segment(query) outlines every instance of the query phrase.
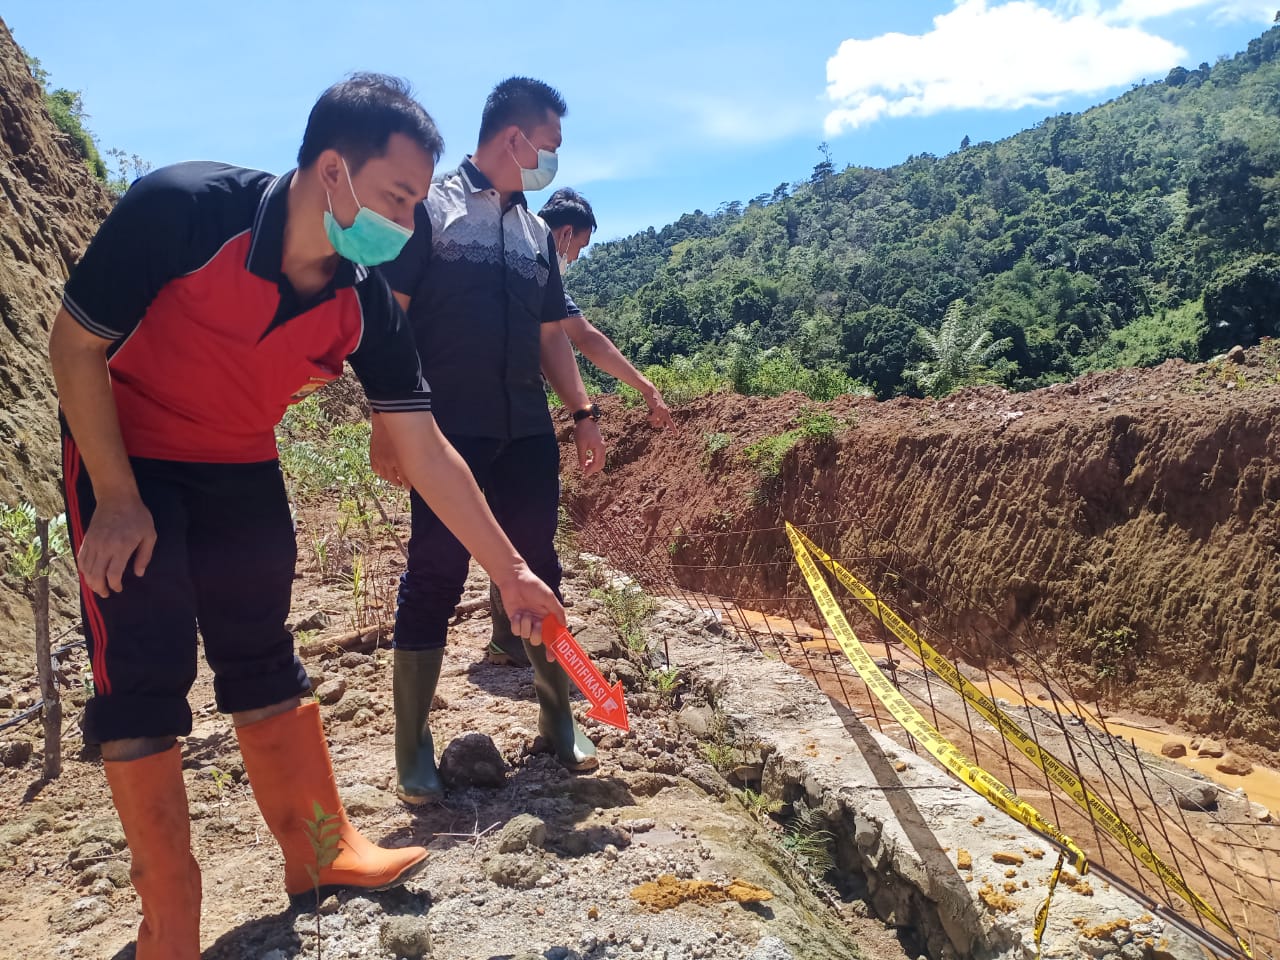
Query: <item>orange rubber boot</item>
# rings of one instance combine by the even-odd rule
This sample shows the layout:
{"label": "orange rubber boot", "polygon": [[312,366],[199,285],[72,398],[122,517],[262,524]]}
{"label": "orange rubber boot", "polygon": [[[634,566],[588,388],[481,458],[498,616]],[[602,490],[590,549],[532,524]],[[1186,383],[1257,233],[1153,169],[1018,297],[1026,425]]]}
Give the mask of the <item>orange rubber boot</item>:
{"label": "orange rubber boot", "polygon": [[136,960],[199,960],[201,882],[198,864],[191,853],[189,809],[182,773],[180,748],[176,744],[163,752],[132,761],[104,761],[104,766],[111,793],[132,856],[131,879],[141,901],[143,916],[137,933]]}
{"label": "orange rubber boot", "polygon": [[325,813],[337,815],[339,854],[332,864],[319,870],[319,896],[321,900],[340,889],[382,890],[399,884],[423,869],[428,853],[423,847],[381,848],[368,841],[351,825],[341,804],[316,703],[312,702],[273,717],[236,728],[246,771],[263,817],[285,854],[285,890],[296,905],[313,904],[317,892],[307,868],[317,863],[305,823],[314,820],[314,805],[318,803]]}

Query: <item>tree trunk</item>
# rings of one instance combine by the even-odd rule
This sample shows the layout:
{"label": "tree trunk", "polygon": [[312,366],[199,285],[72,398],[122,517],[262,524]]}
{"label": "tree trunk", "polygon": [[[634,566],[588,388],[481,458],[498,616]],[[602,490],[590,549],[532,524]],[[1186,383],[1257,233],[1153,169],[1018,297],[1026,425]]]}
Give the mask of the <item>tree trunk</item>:
{"label": "tree trunk", "polygon": [[49,611],[49,520],[41,518],[36,521],[37,531],[40,542],[40,559],[35,579],[32,603],[35,623],[35,642],[38,679],[43,702],[44,756],[43,776],[46,781],[56,779],[61,773],[61,733],[62,711],[59,691],[55,676],[50,644]]}

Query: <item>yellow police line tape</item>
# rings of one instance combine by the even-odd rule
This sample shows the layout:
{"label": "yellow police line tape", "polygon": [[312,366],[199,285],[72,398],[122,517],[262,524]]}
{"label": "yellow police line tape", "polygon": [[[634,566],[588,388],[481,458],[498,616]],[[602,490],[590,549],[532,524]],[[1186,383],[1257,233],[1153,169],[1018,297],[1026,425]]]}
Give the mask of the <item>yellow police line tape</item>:
{"label": "yellow police line tape", "polygon": [[1087,858],[1074,842],[1041,816],[1039,812],[992,775],[966,758],[912,706],[876,665],[849,625],[798,532],[788,523],[786,528],[798,562],[822,614],[835,633],[844,652],[863,680],[909,735],[918,741],[955,776],[1014,819],[1043,834],[1072,855],[1078,873],[1087,873]]}
{"label": "yellow police line tape", "polygon": [[1247,957],[1253,957],[1250,947],[1207,901],[1193,891],[1179,873],[1163,861],[1106,802],[1091,791],[1067,765],[1044,749],[995,703],[994,699],[972,683],[949,661],[923,640],[867,587],[802,533],[787,522],[787,529],[798,559],[802,551],[832,572],[844,587],[906,646],[920,658],[921,662],[967,701],[1012,744],[1064,791],[1104,829],[1202,916],[1230,935]]}
{"label": "yellow police line tape", "polygon": [[1047,923],[1051,901],[1060,878],[1064,860],[1064,853],[1060,850],[1057,861],[1050,878],[1047,896],[1037,912],[1034,927],[1034,944],[1036,948],[1036,960],[1039,960],[1041,943]]}
{"label": "yellow police line tape", "polygon": [[[1014,819],[1046,837],[1074,857],[1076,870],[1083,875],[1088,867],[1085,855],[1074,842],[995,777],[966,758],[911,705],[876,665],[851,628],[798,531],[788,522],[786,528],[797,561],[822,615],[835,634],[847,658],[871,691],[891,713],[898,723],[951,773],[985,799]],[[1038,914],[1034,941],[1038,958],[1053,888]]]}

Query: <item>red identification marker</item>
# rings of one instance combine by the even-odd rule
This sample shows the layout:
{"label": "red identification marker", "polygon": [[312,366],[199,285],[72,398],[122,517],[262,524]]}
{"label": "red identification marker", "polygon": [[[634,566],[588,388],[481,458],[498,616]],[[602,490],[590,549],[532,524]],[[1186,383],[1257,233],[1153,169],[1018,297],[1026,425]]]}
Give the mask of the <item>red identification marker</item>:
{"label": "red identification marker", "polygon": [[565,626],[558,623],[554,617],[547,616],[542,623],[542,643],[592,705],[586,716],[624,731],[629,731],[629,721],[621,681],[610,688],[599,670],[592,662]]}

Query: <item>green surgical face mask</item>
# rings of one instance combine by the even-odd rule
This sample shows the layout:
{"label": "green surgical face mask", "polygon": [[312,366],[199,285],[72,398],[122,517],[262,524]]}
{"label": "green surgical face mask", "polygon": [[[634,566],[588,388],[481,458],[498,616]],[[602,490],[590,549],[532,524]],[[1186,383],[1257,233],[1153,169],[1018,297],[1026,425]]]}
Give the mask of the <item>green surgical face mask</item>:
{"label": "green surgical face mask", "polygon": [[326,190],[329,208],[324,214],[324,225],[328,239],[337,253],[346,259],[361,265],[372,266],[394,260],[400,253],[414,232],[404,227],[368,208],[361,205],[354,191],[348,168],[344,157],[343,164],[350,189],[359,209],[351,225],[345,228],[340,226],[333,215],[331,198]]}

